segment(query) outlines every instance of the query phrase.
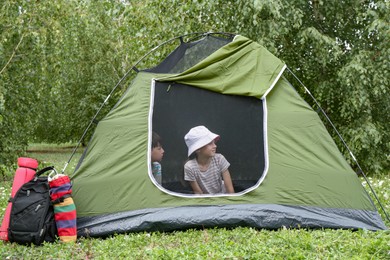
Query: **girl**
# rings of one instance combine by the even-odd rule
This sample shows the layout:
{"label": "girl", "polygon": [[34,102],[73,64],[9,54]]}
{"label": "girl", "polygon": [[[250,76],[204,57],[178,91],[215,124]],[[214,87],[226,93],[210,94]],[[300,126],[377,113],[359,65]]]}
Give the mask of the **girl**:
{"label": "girl", "polygon": [[230,193],[234,193],[234,190],[230,174],[228,168],[230,164],[222,154],[216,153],[216,149],[217,147],[215,143],[219,140],[220,136],[211,132],[204,126],[198,126],[191,129],[184,137],[188,150],[188,157],[191,159],[184,165],[184,179],[189,182],[195,194],[207,194]]}

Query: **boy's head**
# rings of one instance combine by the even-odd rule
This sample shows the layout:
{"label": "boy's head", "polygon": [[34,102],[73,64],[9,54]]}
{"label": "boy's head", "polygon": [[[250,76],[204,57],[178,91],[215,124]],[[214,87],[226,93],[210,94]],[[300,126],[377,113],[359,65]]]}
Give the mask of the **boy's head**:
{"label": "boy's head", "polygon": [[217,141],[220,137],[220,136],[212,132],[204,126],[198,126],[193,128],[186,134],[184,138],[187,146],[188,148],[188,157],[189,157],[197,150],[208,144],[214,140]]}
{"label": "boy's head", "polygon": [[162,160],[164,152],[164,150],[161,145],[161,139],[159,135],[157,133],[153,132],[152,132],[151,155],[151,161],[154,162],[159,162]]}

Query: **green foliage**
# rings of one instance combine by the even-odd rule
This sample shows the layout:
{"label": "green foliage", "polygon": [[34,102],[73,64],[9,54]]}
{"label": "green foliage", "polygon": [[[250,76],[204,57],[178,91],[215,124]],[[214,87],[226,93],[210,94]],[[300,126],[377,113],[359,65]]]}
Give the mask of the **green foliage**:
{"label": "green foliage", "polygon": [[[23,152],[28,142],[61,142],[77,141],[111,90],[136,62],[152,48],[167,40],[180,35],[202,31],[223,31],[241,34],[262,44],[287,64],[312,92],[348,143],[365,170],[376,173],[390,170],[390,137],[388,131],[390,101],[389,86],[389,0],[364,1],[346,0],[333,2],[292,0],[214,0],[174,1],[170,0],[94,1],[36,1],[5,0],[0,10],[0,135],[6,137],[0,140],[0,162],[9,165]],[[170,45],[165,48],[159,49],[138,65],[139,69],[151,67],[162,60],[174,47]],[[110,110],[126,88],[134,75],[130,73],[99,114],[97,121]],[[304,90],[294,81],[292,76],[288,78],[304,96]],[[340,148],[348,158],[348,153],[336,137]],[[84,142],[88,140],[94,128],[94,123]],[[308,102],[315,104],[308,98]]]}
{"label": "green foliage", "polygon": [[[367,180],[361,178],[362,183],[363,187],[367,190],[369,195],[373,198],[375,197],[371,189],[373,189],[378,200],[376,199],[372,199],[376,207],[381,214],[383,219],[385,220],[385,224],[389,227],[390,223],[389,219],[387,219],[386,214],[382,211],[385,210],[389,218],[390,216],[390,176],[387,172],[387,174],[381,174],[374,177],[367,177]],[[380,203],[379,205],[378,199]]]}
{"label": "green foliage", "polygon": [[344,49],[339,64],[335,64],[337,69],[332,75],[332,80],[327,80],[321,83],[317,95],[321,97],[323,105],[335,120],[337,128],[343,133],[351,148],[364,163],[365,167],[374,173],[389,169],[390,163],[388,152],[390,148],[390,136],[387,130],[390,120],[389,113],[383,113],[390,109],[389,76],[390,69],[387,58],[390,54],[389,43],[389,28],[388,18],[389,2],[377,1],[376,4],[370,3],[364,5],[351,2],[352,13],[360,14],[354,24],[345,17],[343,18],[354,26],[345,25],[342,29],[351,37],[343,39],[340,37],[339,41]]}

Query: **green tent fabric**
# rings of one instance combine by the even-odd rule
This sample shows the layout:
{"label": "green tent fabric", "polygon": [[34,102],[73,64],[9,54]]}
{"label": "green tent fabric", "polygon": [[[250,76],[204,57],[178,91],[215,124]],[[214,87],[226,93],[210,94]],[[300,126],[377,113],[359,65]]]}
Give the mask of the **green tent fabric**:
{"label": "green tent fabric", "polygon": [[168,81],[182,83],[224,94],[251,96],[260,98],[271,90],[285,68],[285,64],[260,45],[242,36],[237,36],[231,44],[226,45],[199,63],[179,75],[174,75],[157,79],[160,81]]}
{"label": "green tent fabric", "polygon": [[[305,102],[283,76],[285,64],[258,44],[242,36],[236,36],[232,40],[182,72],[173,74],[160,69],[152,69],[139,72],[127,91],[105,118],[100,121],[73,176],[73,196],[77,207],[78,219],[78,235],[83,236],[104,236],[116,233],[135,231],[165,231],[188,228],[250,226],[260,228],[300,227],[315,228],[363,228],[373,230],[386,229],[374,205],[356,175],[341,154],[315,111]],[[183,131],[191,124],[192,112],[175,106],[164,112],[164,104],[157,109],[157,101],[180,94],[178,100],[184,99],[182,104],[190,104],[191,99],[210,96],[210,101],[224,98],[223,102],[231,102],[232,109],[228,111],[229,105],[216,108],[222,115],[221,122],[239,120],[248,121],[248,127],[238,125],[234,133],[211,116],[209,120],[223,133],[220,146],[237,164],[248,165],[254,164],[257,174],[247,178],[248,172],[240,172],[241,166],[232,173],[233,182],[250,183],[231,195],[223,194],[198,196],[168,186],[168,181],[160,185],[153,179],[150,167],[150,138],[155,126],[159,125],[169,143],[174,143],[166,153],[176,153],[176,159],[185,151]],[[234,137],[240,130],[251,140],[259,140],[259,156],[254,159],[247,157],[237,159],[224,136]],[[235,101],[253,107],[254,113],[230,115],[241,111],[234,111]],[[179,52],[184,58],[188,50],[180,52],[180,48],[193,47],[182,43],[175,52],[165,60],[175,63]],[[170,158],[171,164],[170,181],[175,181],[181,165]],[[251,122],[261,121],[261,131],[251,133]],[[161,118],[176,113],[166,127]],[[235,146],[235,150],[244,149],[239,142]],[[186,92],[193,91],[187,100]],[[210,40],[208,34],[202,41]],[[247,151],[250,155],[256,152]],[[202,107],[202,99],[198,98]]]}

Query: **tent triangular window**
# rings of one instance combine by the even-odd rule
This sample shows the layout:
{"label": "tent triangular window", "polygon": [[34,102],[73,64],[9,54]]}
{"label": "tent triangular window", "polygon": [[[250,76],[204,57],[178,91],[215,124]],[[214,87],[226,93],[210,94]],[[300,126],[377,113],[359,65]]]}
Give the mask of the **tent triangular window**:
{"label": "tent triangular window", "polygon": [[222,95],[218,93],[173,82],[156,82],[153,89],[154,95],[154,103],[151,107],[152,119],[151,124],[153,131],[158,133],[162,137],[165,154],[162,162],[163,174],[163,187],[168,190],[186,194],[192,194],[192,190],[183,178],[183,167],[187,159],[187,148],[184,142],[184,136],[190,128],[199,125],[204,125],[221,136],[217,144],[217,151],[225,156],[231,165],[229,170],[234,180],[233,184],[236,195],[249,190],[260,183],[266,173],[267,160],[266,147],[266,125],[264,113],[264,102],[256,98],[236,95]]}

